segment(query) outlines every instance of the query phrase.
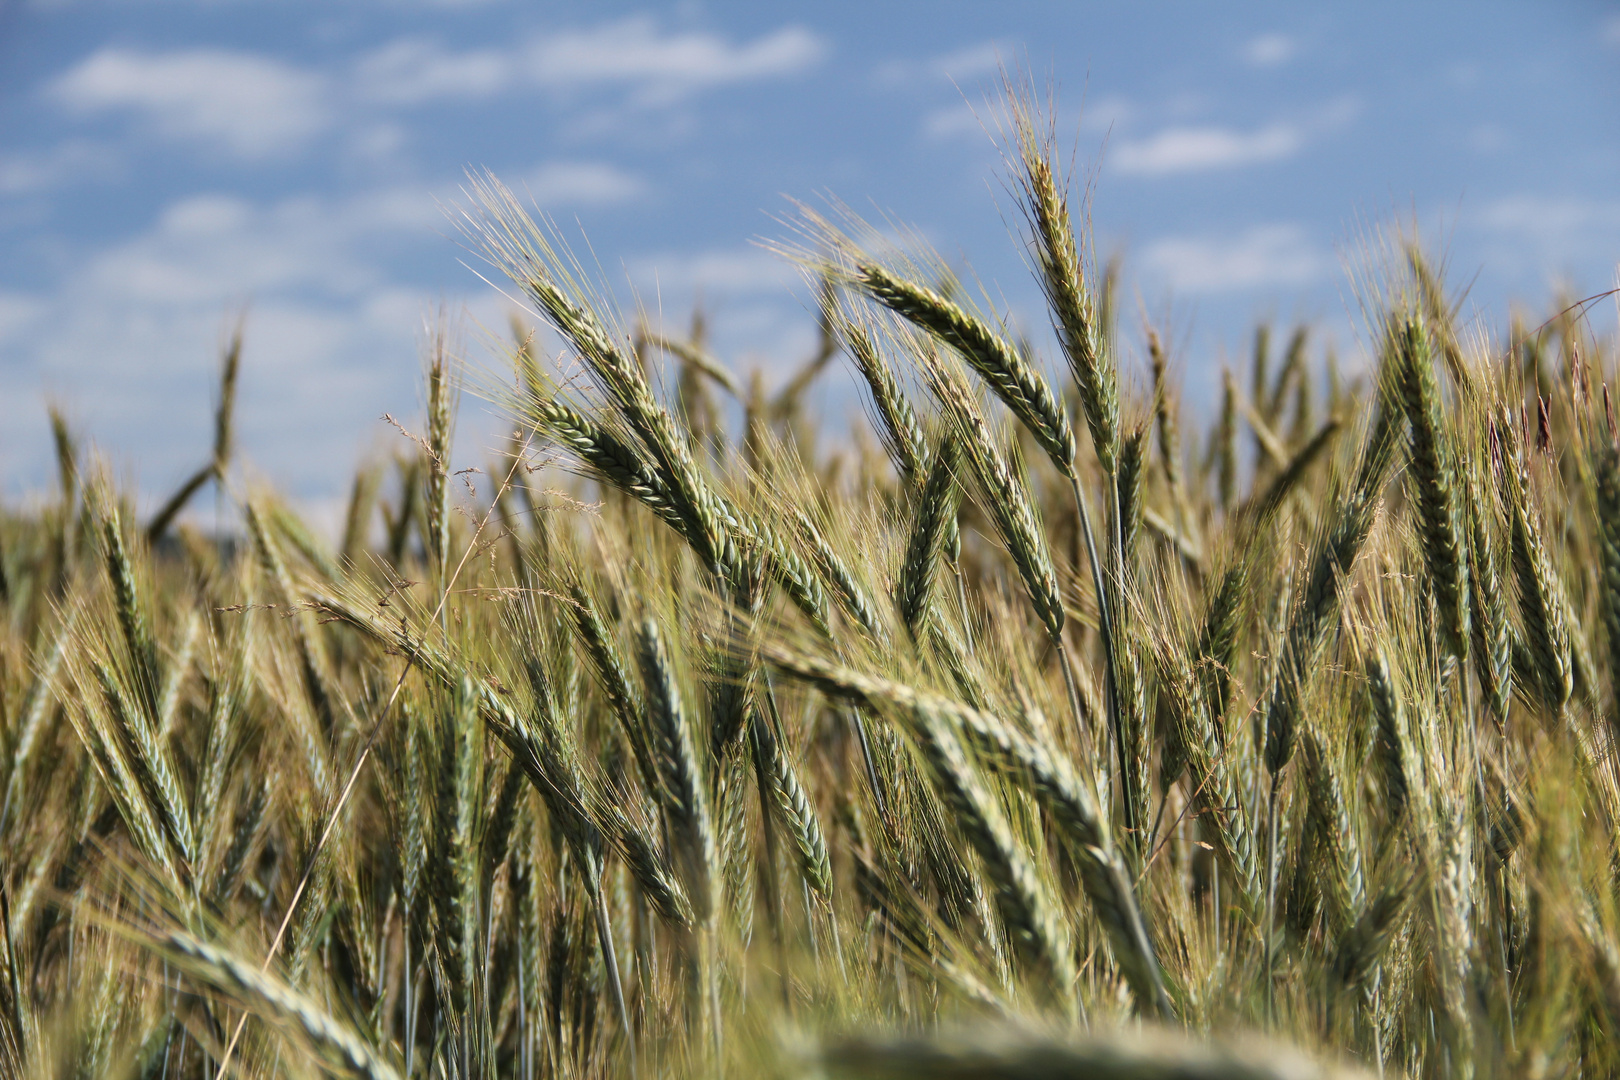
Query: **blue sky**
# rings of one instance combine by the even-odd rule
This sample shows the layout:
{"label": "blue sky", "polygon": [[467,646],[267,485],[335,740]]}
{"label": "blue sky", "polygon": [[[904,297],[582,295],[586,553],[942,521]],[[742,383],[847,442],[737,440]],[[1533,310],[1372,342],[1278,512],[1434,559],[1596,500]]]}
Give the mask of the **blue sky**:
{"label": "blue sky", "polygon": [[[1415,219],[1487,332],[1502,328],[1512,297],[1542,308],[1562,282],[1585,295],[1614,286],[1620,242],[1620,5],[1589,2],[1429,4],[980,3],[554,3],[505,1],[16,0],[0,7],[0,343],[0,485],[10,498],[51,482],[45,401],[56,399],[149,499],[160,497],[206,457],[217,348],[234,312],[248,311],[239,426],[251,469],[330,517],[356,461],[397,439],[377,417],[416,415],[423,321],[442,305],[461,312],[469,353],[506,324],[506,303],[477,277],[443,206],[456,203],[466,167],[488,168],[582,237],[613,288],[680,323],[701,294],[723,358],[780,379],[811,347],[810,289],[756,240],[787,237],[791,201],[832,193],[865,214],[915,225],[953,264],[970,269],[1032,334],[1046,329],[1022,256],[996,150],[978,120],[1001,58],[1053,79],[1080,180],[1092,182],[1096,248],[1125,256],[1128,369],[1142,312],[1170,325],[1190,399],[1206,399],[1221,362],[1244,352],[1256,317],[1314,320],[1350,364],[1358,351],[1355,298],[1345,269],[1371,231]],[[837,431],[859,413],[849,376],[835,372],[819,393]],[[463,416],[462,455],[474,460],[499,424],[471,400]]]}

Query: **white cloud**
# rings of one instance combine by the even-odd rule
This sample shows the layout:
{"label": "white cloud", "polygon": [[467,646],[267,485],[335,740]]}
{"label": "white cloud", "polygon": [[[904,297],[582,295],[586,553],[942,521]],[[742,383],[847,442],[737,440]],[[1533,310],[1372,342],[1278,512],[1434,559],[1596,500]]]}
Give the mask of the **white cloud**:
{"label": "white cloud", "polygon": [[1620,203],[1595,201],[1587,199],[1520,195],[1499,199],[1487,205],[1481,215],[1481,221],[1489,228],[1516,232],[1547,238],[1571,235],[1595,227],[1620,227]]}
{"label": "white cloud", "polygon": [[970,107],[964,103],[934,110],[925,115],[922,126],[924,135],[932,139],[952,139],[963,136],[982,136],[993,128]]}
{"label": "white cloud", "polygon": [[392,42],[363,58],[356,71],[356,84],[361,97],[388,103],[405,104],[437,99],[487,97],[527,85],[555,90],[614,85],[631,88],[636,99],[645,104],[669,103],[706,87],[790,76],[818,64],[828,48],[823,39],[806,28],[789,25],[750,42],[735,42],[709,31],[664,31],[654,18],[641,16],[585,28],[545,34],[513,47],[453,51],[430,39],[412,38]]}
{"label": "white cloud", "polygon": [[1620,47],[1620,16],[1611,16],[1603,25],[1601,32],[1602,40],[1611,47]]}
{"label": "white cloud", "polygon": [[552,162],[540,166],[523,179],[519,179],[520,190],[544,211],[557,204],[582,205],[607,205],[628,201],[645,193],[648,187],[642,179],[609,164],[598,162]]}
{"label": "white cloud", "polygon": [[11,153],[0,164],[0,195],[21,195],[56,189],[85,179],[104,179],[116,174],[121,164],[120,156],[109,147],[82,139],[74,139],[41,151]]}
{"label": "white cloud", "polygon": [[1087,100],[1082,104],[1080,124],[1083,129],[1095,131],[1107,131],[1129,122],[1135,111],[1133,104],[1129,99],[1119,95],[1105,95],[1093,100]]}
{"label": "white cloud", "polygon": [[511,84],[515,73],[513,57],[494,48],[456,53],[448,52],[437,43],[428,39],[410,38],[395,41],[362,58],[356,72],[356,81],[363,97],[388,104],[412,104],[434,99],[484,97],[500,92]]}
{"label": "white cloud", "polygon": [[210,49],[155,53],[109,47],[96,52],[49,85],[47,95],[75,114],[88,115],[112,112],[134,112],[164,137],[208,143],[244,158],[263,158],[294,148],[330,124],[325,82],[320,76],[256,54]]}
{"label": "white cloud", "polygon": [[631,281],[650,296],[655,289],[666,295],[684,296],[696,292],[720,292],[730,295],[753,294],[783,294],[803,279],[800,269],[782,257],[761,249],[746,248],[695,253],[663,253],[638,257],[627,262]]}
{"label": "white cloud", "polygon": [[0,293],[0,342],[21,334],[36,326],[49,307],[36,297],[15,293]]}
{"label": "white cloud", "polygon": [[590,29],[547,35],[531,44],[526,57],[531,77],[545,85],[567,86],[594,83],[635,83],[674,93],[705,86],[795,74],[821,61],[827,46],[816,34],[802,27],[789,26],[745,45],[734,45],[713,34],[698,31],[664,35],[651,17],[635,17]]}
{"label": "white cloud", "polygon": [[1151,137],[1122,144],[1112,155],[1112,168],[1121,173],[1152,176],[1227,168],[1284,159],[1297,153],[1304,143],[1303,134],[1295,125],[1277,122],[1253,132],[1242,132],[1220,127],[1183,127],[1167,129]]}
{"label": "white cloud", "polygon": [[1254,67],[1272,67],[1284,64],[1294,58],[1298,51],[1298,44],[1296,40],[1285,34],[1273,32],[1262,35],[1248,42],[1242,50],[1243,60]]}
{"label": "white cloud", "polygon": [[1270,286],[1299,286],[1320,278],[1331,262],[1309,239],[1302,227],[1281,223],[1254,227],[1232,238],[1196,237],[1169,237],[1148,244],[1140,259],[1145,269],[1176,291],[1186,293],[1211,293]]}
{"label": "white cloud", "polygon": [[987,40],[922,59],[894,59],[881,63],[873,72],[878,82],[890,84],[920,84],[963,83],[996,73],[1009,56],[1016,56],[1016,45],[1000,40]]}
{"label": "white cloud", "polygon": [[1605,260],[1612,264],[1620,247],[1620,201],[1531,195],[1517,195],[1498,199],[1486,205],[1476,219],[1480,225],[1507,245],[1500,258],[1526,263],[1526,246],[1544,269],[1563,270],[1576,261]]}

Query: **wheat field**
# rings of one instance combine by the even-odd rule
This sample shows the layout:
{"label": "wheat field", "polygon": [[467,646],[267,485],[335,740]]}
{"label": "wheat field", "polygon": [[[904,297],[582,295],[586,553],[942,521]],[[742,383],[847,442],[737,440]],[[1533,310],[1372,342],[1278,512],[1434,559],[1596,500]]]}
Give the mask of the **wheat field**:
{"label": "wheat field", "polygon": [[[702,324],[676,339],[615,308],[551,229],[489,175],[471,180],[460,223],[524,309],[494,362],[466,364],[448,333],[427,347],[423,419],[398,421],[405,452],[361,470],[335,547],[236,466],[232,422],[241,337],[223,355],[215,446],[205,465],[149,519],[56,414],[59,487],[0,516],[0,1073],[32,1077],[1011,1077],[1608,1076],[1620,1068],[1620,454],[1609,388],[1618,357],[1570,299],[1482,328],[1410,235],[1372,245],[1359,288],[1369,368],[1343,377],[1307,331],[1263,327],[1207,419],[1182,406],[1167,334],[1120,318],[1115,274],[1095,260],[1046,113],[1014,91],[1004,133],[1008,180],[1057,349],[1046,358],[923,248],[833,209],[800,209],[782,253],[804,266],[820,318],[820,348],[774,392],[710,354]],[[863,384],[870,431],[831,445],[805,391],[844,364]],[[493,402],[510,434],[475,471],[451,469],[460,394]],[[236,534],[208,537],[184,523],[187,502],[211,487],[240,517]]]}

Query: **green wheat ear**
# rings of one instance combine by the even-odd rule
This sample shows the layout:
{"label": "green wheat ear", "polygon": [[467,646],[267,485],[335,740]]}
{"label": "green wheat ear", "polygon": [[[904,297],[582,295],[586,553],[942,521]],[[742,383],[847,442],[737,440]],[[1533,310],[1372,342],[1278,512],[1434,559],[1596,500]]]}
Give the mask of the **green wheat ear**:
{"label": "green wheat ear", "polygon": [[1459,659],[1467,656],[1470,625],[1467,545],[1461,522],[1461,495],[1457,486],[1452,444],[1431,357],[1428,330],[1422,321],[1410,318],[1403,328],[1400,340],[1402,401],[1410,433],[1409,452],[1413,500],[1418,510],[1419,534],[1438,607],[1446,647]]}

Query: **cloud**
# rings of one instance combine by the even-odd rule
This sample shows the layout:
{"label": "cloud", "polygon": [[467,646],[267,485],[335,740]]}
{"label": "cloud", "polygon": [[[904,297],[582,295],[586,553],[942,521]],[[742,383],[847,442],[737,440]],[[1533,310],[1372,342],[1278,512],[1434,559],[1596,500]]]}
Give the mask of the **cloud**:
{"label": "cloud", "polygon": [[543,210],[558,204],[581,205],[608,205],[628,201],[645,193],[648,185],[641,179],[608,163],[582,162],[549,162],[532,171],[525,180],[520,178],[521,190]]}
{"label": "cloud", "polygon": [[388,44],[361,59],[355,73],[356,88],[364,99],[393,104],[409,104],[441,99],[487,97],[528,86],[559,91],[590,87],[620,86],[631,88],[634,98],[644,104],[667,104],[707,87],[791,76],[818,64],[828,49],[823,39],[804,27],[787,26],[749,42],[735,42],[714,33],[702,31],[665,32],[652,17],[640,16],[587,28],[548,33],[512,47],[453,51],[428,38],[406,38]]}
{"label": "cloud", "polygon": [[260,159],[292,150],[331,123],[325,82],[320,76],[257,54],[210,49],[152,53],[109,46],[85,59],[47,86],[47,95],[72,113],[85,116],[109,113],[134,113],[165,138],[203,142],[245,159]]}
{"label": "cloud", "polygon": [[877,81],[890,84],[916,84],[963,83],[996,73],[1009,56],[1016,56],[1016,45],[1002,40],[987,40],[922,59],[896,59],[883,62],[874,71]]}
{"label": "cloud", "polygon": [[1612,16],[1604,22],[1601,31],[1601,36],[1604,43],[1611,47],[1620,47],[1620,16]]}
{"label": "cloud", "polygon": [[1273,32],[1262,35],[1250,41],[1243,47],[1242,54],[1244,61],[1254,67],[1272,67],[1284,64],[1294,58],[1298,50],[1298,44],[1295,39],[1285,34]]}
{"label": "cloud", "polygon": [[387,104],[413,104],[436,99],[485,97],[499,92],[511,85],[515,72],[513,57],[498,50],[488,49],[451,53],[430,39],[411,38],[394,41],[361,58],[354,76],[362,97]]}
{"label": "cloud", "polygon": [[821,38],[803,27],[788,26],[746,45],[734,45],[711,33],[693,32],[663,35],[651,17],[635,17],[591,29],[547,35],[532,43],[525,58],[532,78],[543,85],[573,86],[597,83],[637,83],[659,93],[681,93],[695,88],[797,74],[821,61],[827,48]]}
{"label": "cloud", "polygon": [[1534,252],[1533,258],[1545,268],[1564,270],[1577,261],[1600,260],[1613,264],[1616,250],[1620,250],[1620,201],[1522,194],[1498,199],[1487,204],[1475,219],[1488,232],[1506,242],[1509,249],[1501,258],[1525,261],[1526,245]]}
{"label": "cloud", "polygon": [[44,150],[9,154],[0,164],[0,195],[23,195],[60,188],[77,180],[92,179],[106,179],[117,174],[121,165],[121,156],[107,146],[86,140],[74,139]]}
{"label": "cloud", "polygon": [[1093,100],[1086,100],[1081,107],[1080,125],[1084,130],[1099,131],[1108,131],[1128,123],[1136,111],[1132,101],[1122,96],[1110,94],[1101,96]]}
{"label": "cloud", "polygon": [[731,295],[754,294],[783,294],[803,279],[800,269],[780,256],[760,249],[746,248],[691,253],[664,253],[640,256],[629,261],[627,266],[632,282],[649,295],[654,290],[682,296],[696,292],[709,291]]}
{"label": "cloud", "polygon": [[1481,215],[1482,223],[1492,229],[1517,232],[1548,239],[1568,236],[1593,228],[1620,228],[1620,203],[1606,202],[1577,198],[1563,198],[1532,195],[1518,195],[1498,199],[1487,205]]}
{"label": "cloud", "polygon": [[1168,129],[1148,138],[1124,143],[1112,154],[1112,167],[1120,173],[1151,176],[1229,168],[1284,159],[1295,155],[1305,143],[1302,131],[1292,124],[1275,123],[1253,132],[1242,132],[1220,127],[1181,127]]}
{"label": "cloud", "polygon": [[922,126],[923,134],[931,139],[945,140],[966,136],[984,136],[987,131],[994,130],[993,122],[982,117],[964,102],[956,105],[933,110],[924,116]]}
{"label": "cloud", "polygon": [[1148,244],[1141,258],[1143,267],[1174,290],[1183,293],[1212,293],[1270,286],[1300,286],[1319,278],[1331,262],[1310,240],[1300,225],[1280,223],[1254,227],[1231,238],[1195,237],[1169,237]]}

